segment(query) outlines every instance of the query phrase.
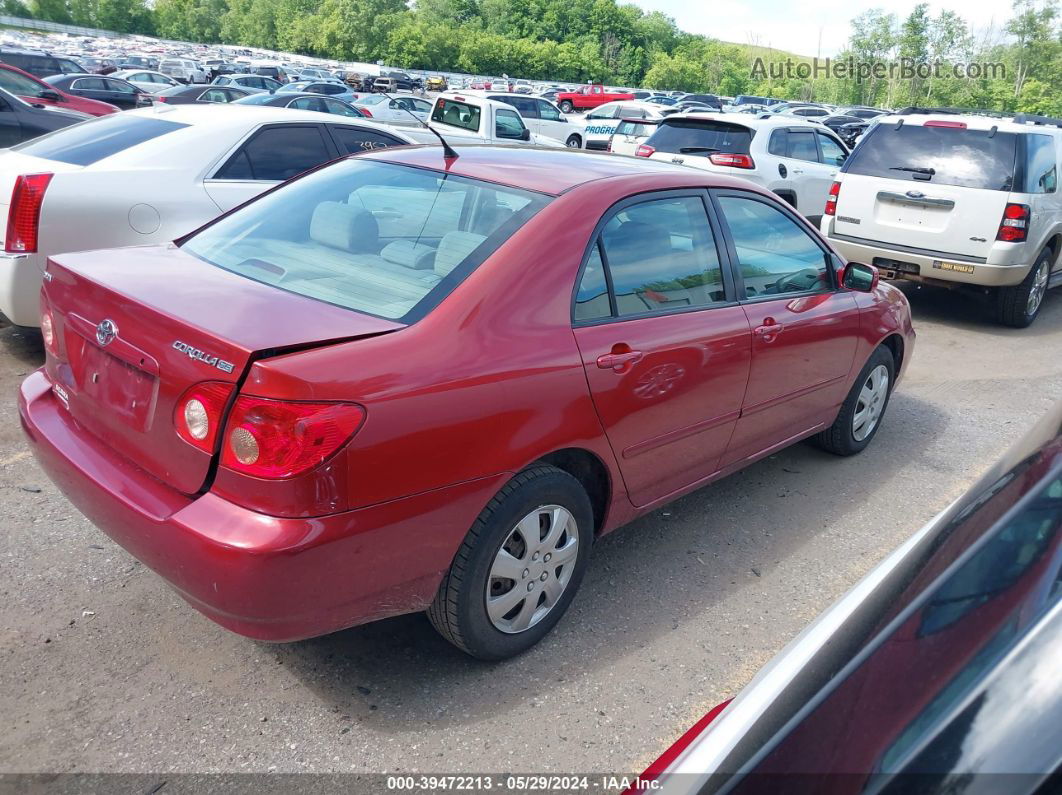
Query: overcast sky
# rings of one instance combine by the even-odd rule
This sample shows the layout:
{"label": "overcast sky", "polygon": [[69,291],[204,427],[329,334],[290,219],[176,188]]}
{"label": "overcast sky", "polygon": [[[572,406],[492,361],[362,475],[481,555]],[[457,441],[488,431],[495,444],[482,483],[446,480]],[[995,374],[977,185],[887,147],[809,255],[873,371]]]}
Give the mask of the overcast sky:
{"label": "overcast sky", "polygon": [[[918,0],[845,0],[841,2],[811,3],[804,0],[733,0],[718,5],[690,0],[632,0],[647,11],[659,10],[675,19],[680,29],[727,41],[771,46],[804,55],[835,55],[845,46],[850,30],[850,19],[872,8],[881,8],[903,19],[916,4]],[[1010,14],[1011,7],[1008,0],[935,0],[929,3],[933,15],[944,9],[956,11],[965,18],[975,34],[981,35],[992,26],[998,32]]]}

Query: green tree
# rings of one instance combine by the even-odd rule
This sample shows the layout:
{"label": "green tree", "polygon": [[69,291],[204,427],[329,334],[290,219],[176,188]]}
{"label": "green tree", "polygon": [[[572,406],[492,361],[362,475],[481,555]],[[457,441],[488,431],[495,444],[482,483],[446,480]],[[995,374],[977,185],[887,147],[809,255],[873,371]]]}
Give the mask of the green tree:
{"label": "green tree", "polygon": [[73,20],[67,0],[31,0],[29,7],[31,16],[38,19],[60,23],[71,24]]}

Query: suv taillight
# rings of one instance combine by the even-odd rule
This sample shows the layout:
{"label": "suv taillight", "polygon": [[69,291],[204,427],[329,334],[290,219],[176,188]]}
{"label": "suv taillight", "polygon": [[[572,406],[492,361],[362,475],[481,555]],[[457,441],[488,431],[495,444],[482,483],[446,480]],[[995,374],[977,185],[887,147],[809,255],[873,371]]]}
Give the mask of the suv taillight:
{"label": "suv taillight", "polygon": [[231,409],[222,448],[221,465],[231,470],[256,477],[275,479],[291,477],[317,466],[339,450],[361,426],[365,416],[365,410],[356,404],[291,402],[248,396],[239,396]]}
{"label": "suv taillight", "polygon": [[222,382],[200,382],[186,390],[176,404],[173,421],[177,433],[185,441],[203,451],[213,454],[215,445],[224,417],[225,408],[234,389],[234,385]]}
{"label": "suv taillight", "polygon": [[1029,205],[1014,203],[1007,203],[997,234],[997,240],[1008,242],[1021,242],[1026,240],[1031,213]]}
{"label": "suv taillight", "polygon": [[836,212],[836,206],[840,191],[841,183],[834,181],[829,190],[824,209],[824,214],[830,216],[834,216]]}
{"label": "suv taillight", "polygon": [[715,165],[746,169],[755,169],[753,159],[747,154],[719,153],[713,153],[709,155],[710,162]]}
{"label": "suv taillight", "polygon": [[642,144],[637,147],[635,155],[638,157],[643,157],[648,158],[656,152],[655,148],[646,144]]}
{"label": "suv taillight", "polygon": [[9,211],[5,249],[6,253],[36,253],[38,246],[38,237],[40,213],[45,192],[53,176],[52,173],[19,175],[14,184]]}

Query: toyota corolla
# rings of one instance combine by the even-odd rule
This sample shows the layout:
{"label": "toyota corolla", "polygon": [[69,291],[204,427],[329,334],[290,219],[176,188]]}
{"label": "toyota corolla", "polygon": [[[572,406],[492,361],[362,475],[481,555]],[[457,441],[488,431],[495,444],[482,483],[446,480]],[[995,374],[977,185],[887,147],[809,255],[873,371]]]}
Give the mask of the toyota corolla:
{"label": "toyota corolla", "polygon": [[912,354],[914,339],[907,300],[866,265],[844,263],[811,226],[777,198],[744,182],[667,164],[559,150],[468,148],[455,157],[438,147],[410,147],[347,158],[285,184],[171,245],[58,255],[48,262],[40,308],[47,363],[20,388],[22,423],[44,468],[78,508],[206,615],[231,630],[260,639],[288,642],[407,612],[425,611],[444,637],[474,656],[497,660],[523,651],[548,633],[567,609],[584,574],[595,537],[806,437],[840,456],[860,452],[879,432],[890,395]]}

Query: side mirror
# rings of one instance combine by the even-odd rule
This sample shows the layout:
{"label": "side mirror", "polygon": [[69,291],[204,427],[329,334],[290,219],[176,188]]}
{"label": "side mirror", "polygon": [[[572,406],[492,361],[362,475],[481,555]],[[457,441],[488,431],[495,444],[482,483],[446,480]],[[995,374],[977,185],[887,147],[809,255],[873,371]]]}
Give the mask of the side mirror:
{"label": "side mirror", "polygon": [[54,102],[62,101],[61,95],[57,92],[53,90],[41,90],[38,94],[39,98]]}
{"label": "side mirror", "polygon": [[531,134],[529,128],[524,128],[521,133],[519,137],[521,141],[527,142],[531,140]]}
{"label": "side mirror", "polygon": [[879,284],[879,273],[877,267],[861,263],[851,262],[846,265],[841,275],[841,282],[844,287],[851,290],[862,292],[873,292]]}

